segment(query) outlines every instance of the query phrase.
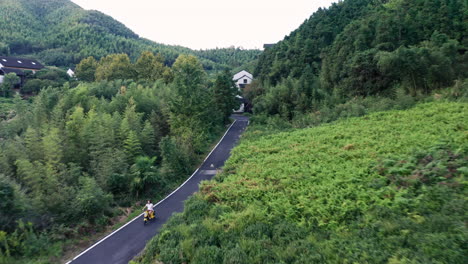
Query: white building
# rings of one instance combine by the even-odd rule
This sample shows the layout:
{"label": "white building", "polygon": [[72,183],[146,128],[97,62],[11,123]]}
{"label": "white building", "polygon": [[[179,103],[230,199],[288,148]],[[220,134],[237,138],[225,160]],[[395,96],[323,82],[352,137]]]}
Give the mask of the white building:
{"label": "white building", "polygon": [[233,81],[235,81],[237,87],[239,88],[243,88],[246,86],[244,85],[250,84],[253,80],[253,75],[248,72],[244,70],[241,71],[233,76]]}
{"label": "white building", "polygon": [[[246,85],[252,83],[253,79],[253,75],[248,72],[244,70],[242,70],[233,76],[233,80],[240,91],[241,88],[245,88]],[[239,101],[240,105],[239,109],[234,109],[232,110],[236,113],[243,113],[244,111],[245,106],[245,102],[244,98],[240,96],[236,96],[236,97]]]}
{"label": "white building", "polygon": [[75,72],[71,69],[69,68],[67,72],[67,75],[72,78],[75,77]]}

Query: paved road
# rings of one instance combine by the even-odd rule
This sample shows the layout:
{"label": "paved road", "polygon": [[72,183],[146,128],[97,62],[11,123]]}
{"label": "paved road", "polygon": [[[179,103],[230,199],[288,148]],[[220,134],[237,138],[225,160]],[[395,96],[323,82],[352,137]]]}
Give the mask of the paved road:
{"label": "paved road", "polygon": [[126,264],[135,256],[143,250],[146,244],[152,237],[158,233],[162,226],[169,218],[173,213],[183,211],[183,202],[191,195],[198,190],[199,183],[203,180],[207,180],[212,178],[217,168],[222,167],[230,155],[230,151],[236,144],[241,134],[246,128],[248,124],[248,118],[240,115],[233,116],[236,120],[219,143],[196,172],[183,184],[174,192],[156,205],[155,210],[157,219],[146,226],[143,225],[143,220],[141,216],[133,221],[97,243],[89,249],[76,257],[69,263],[74,264]]}

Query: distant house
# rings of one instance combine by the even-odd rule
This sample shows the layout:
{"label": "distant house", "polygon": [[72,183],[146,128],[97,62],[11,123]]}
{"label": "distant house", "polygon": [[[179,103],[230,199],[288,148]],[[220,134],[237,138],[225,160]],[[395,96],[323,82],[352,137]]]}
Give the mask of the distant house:
{"label": "distant house", "polygon": [[20,85],[22,85],[24,81],[25,77],[25,71],[30,71],[34,73],[44,68],[44,66],[36,60],[30,59],[11,57],[0,56],[0,83],[3,82],[4,75],[10,73],[14,73],[19,76],[21,80]]}
{"label": "distant house", "polygon": [[[252,83],[253,79],[253,75],[248,72],[244,70],[242,70],[233,76],[233,80],[238,88],[241,89],[241,88],[245,88],[246,85]],[[240,104],[239,109],[234,109],[232,110],[236,113],[243,113],[245,109],[245,104],[246,102],[244,98],[240,96],[236,96]]]}
{"label": "distant house", "polygon": [[75,73],[70,67],[67,72],[67,75],[72,78],[75,77]]}
{"label": "distant house", "polygon": [[235,81],[236,85],[239,89],[242,88],[243,88],[248,84],[250,84],[253,80],[253,75],[248,72],[244,70],[242,70],[233,76],[233,81]]}
{"label": "distant house", "polygon": [[276,44],[264,44],[263,47],[265,49],[267,49],[272,47]]}

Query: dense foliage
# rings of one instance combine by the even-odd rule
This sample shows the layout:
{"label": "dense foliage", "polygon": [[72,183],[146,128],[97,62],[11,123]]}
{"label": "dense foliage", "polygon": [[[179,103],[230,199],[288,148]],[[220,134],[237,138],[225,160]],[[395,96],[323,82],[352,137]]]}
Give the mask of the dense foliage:
{"label": "dense foliage", "polygon": [[206,182],[201,186],[201,191],[187,202],[183,213],[174,216],[160,234],[148,244],[145,254],[138,259],[142,263],[154,263],[160,261],[164,263],[466,263],[468,233],[466,226],[466,177],[468,173],[468,150],[467,139],[468,109],[465,103],[438,103],[421,104],[411,110],[382,112],[371,114],[363,118],[351,118],[327,125],[285,133],[265,134],[262,127],[252,127],[240,145],[235,148],[222,173],[214,181]]}
{"label": "dense foliage", "polygon": [[10,97],[14,94],[13,90],[18,83],[19,83],[20,79],[15,73],[10,73],[3,76],[4,77],[1,84],[0,85],[0,96],[3,97]]}
{"label": "dense foliage", "polygon": [[13,108],[13,100],[9,98],[4,98],[0,97],[0,120],[7,119],[10,114],[10,113]]}
{"label": "dense foliage", "polygon": [[246,90],[246,96],[253,101],[255,114],[279,115],[288,121],[303,114],[317,111],[320,107],[342,103],[354,97],[379,96],[394,98],[398,88],[414,96],[419,93],[427,94],[436,89],[452,86],[456,80],[462,81],[468,77],[468,41],[466,37],[468,30],[468,6],[465,0],[345,0],[333,4],[327,9],[320,9],[298,28],[283,40],[261,54],[255,73],[260,82]]}
{"label": "dense foliage", "polygon": [[[466,103],[428,103],[406,111],[421,100],[439,100],[447,96],[465,102],[468,91],[466,25],[468,5],[464,0],[344,0],[318,11],[289,36],[260,55],[255,72],[257,81],[244,88],[244,94],[253,104],[254,124],[215,181],[204,182],[200,192],[187,202],[184,212],[173,217],[159,235],[148,244],[144,255],[136,260],[142,263],[436,263],[466,263],[468,233],[466,226],[466,182],[468,159],[466,128],[468,112]],[[318,127],[281,133],[274,130],[318,126]],[[324,124],[343,118],[349,118],[332,124]]]}
{"label": "dense foliage", "polygon": [[148,50],[157,53],[161,53],[166,59],[165,63],[170,66],[175,61],[179,54],[190,54],[199,57],[206,70],[216,70],[229,69],[240,66],[249,62],[256,58],[260,52],[259,50],[245,50],[238,48],[230,48],[200,51],[196,51],[183,47],[160,44],[141,38],[122,24],[102,13],[97,11],[87,11],[68,0],[1,0],[0,5],[0,55],[17,55],[34,57],[48,65],[72,67],[85,58],[92,56],[98,59],[110,54],[121,53],[127,53],[133,62],[141,53]]}
{"label": "dense foliage", "polygon": [[[225,100],[236,97],[229,87],[209,82],[202,65],[195,56],[181,55],[173,65],[174,81],[167,83],[140,70],[138,60],[134,73],[149,77],[147,86],[128,80],[117,80],[109,78],[99,82],[80,83],[72,89],[67,82],[64,86],[52,86],[41,91],[30,103],[17,97],[7,101],[12,110],[4,114],[4,120],[0,124],[0,262],[11,263],[15,258],[26,257],[28,261],[56,252],[57,248],[51,247],[54,242],[75,237],[77,232],[83,235],[109,223],[109,219],[116,214],[118,206],[130,206],[136,200],[162,196],[186,178],[211,143],[220,133],[228,120],[224,101],[215,99],[215,94],[222,93],[226,96]],[[113,60],[129,62],[127,56],[118,54],[104,57]],[[233,84],[230,75],[220,75],[219,80]],[[142,60],[152,62],[153,54],[147,53]]]}

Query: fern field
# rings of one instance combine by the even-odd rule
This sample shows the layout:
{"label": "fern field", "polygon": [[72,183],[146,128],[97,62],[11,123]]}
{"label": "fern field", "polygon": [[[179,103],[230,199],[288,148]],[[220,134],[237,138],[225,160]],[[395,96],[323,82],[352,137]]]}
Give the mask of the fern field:
{"label": "fern field", "polygon": [[438,102],[419,105],[410,110],[382,112],[359,118],[352,118],[313,128],[266,135],[252,128],[234,151],[223,172],[215,180],[202,184],[200,193],[188,201],[184,212],[174,216],[163,231],[149,243],[145,254],[137,260],[144,264],[157,260],[168,263],[467,263],[466,177],[468,173],[468,105],[463,103],[444,103]]}

